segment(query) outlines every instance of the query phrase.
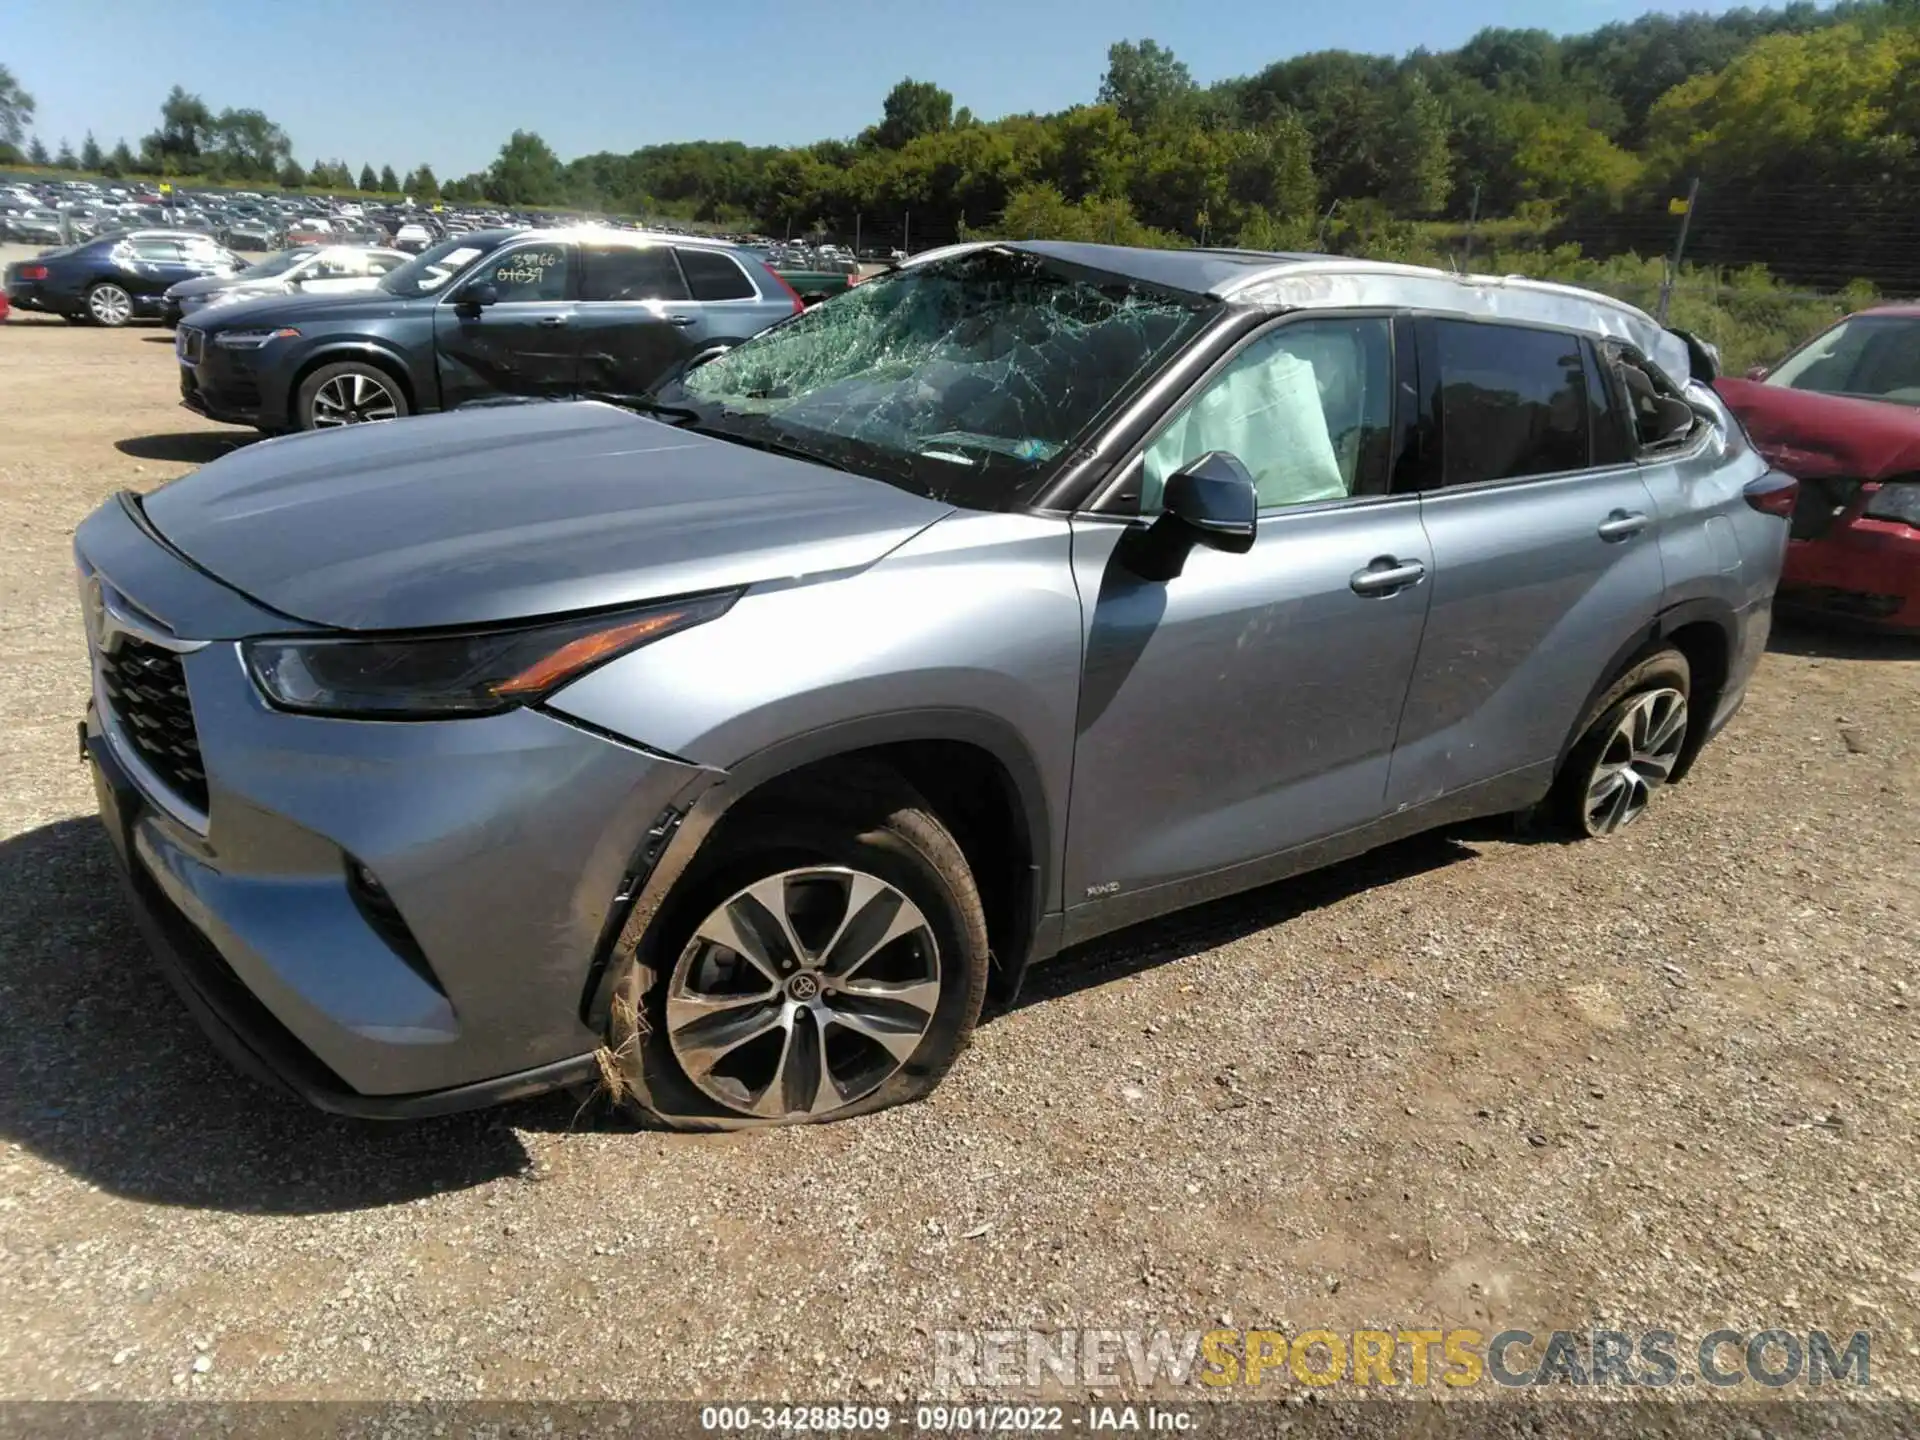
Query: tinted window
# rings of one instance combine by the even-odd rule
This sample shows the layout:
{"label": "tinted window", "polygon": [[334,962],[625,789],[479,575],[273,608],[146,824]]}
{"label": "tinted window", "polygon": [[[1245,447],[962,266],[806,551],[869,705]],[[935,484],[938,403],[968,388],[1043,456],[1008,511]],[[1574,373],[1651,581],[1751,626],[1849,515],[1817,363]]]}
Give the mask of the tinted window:
{"label": "tinted window", "polygon": [[680,249],[677,253],[694,299],[706,301],[755,298],[757,293],[747,276],[732,258],[720,252],[692,249]]}
{"label": "tinted window", "polygon": [[1142,511],[1157,511],[1166,478],[1209,451],[1233,453],[1252,472],[1262,509],[1386,490],[1392,408],[1393,374],[1390,321],[1384,318],[1295,322],[1281,327],[1250,344],[1171,421],[1145,453]]}
{"label": "tinted window", "polygon": [[478,270],[475,280],[495,286],[500,303],[565,301],[568,291],[568,250],[564,245],[543,243],[501,250]]}
{"label": "tinted window", "polygon": [[143,239],[131,242],[131,248],[135,257],[143,261],[166,264],[178,264],[182,259],[180,246],[172,240]]}
{"label": "tinted window", "polygon": [[1445,451],[1444,484],[1451,486],[1583,469],[1589,464],[1587,391],[1579,339],[1569,334],[1496,325],[1437,320],[1437,350],[1442,382],[1441,407]]}
{"label": "tinted window", "polygon": [[589,301],[685,300],[687,289],[670,249],[663,247],[612,246],[589,248],[582,298]]}

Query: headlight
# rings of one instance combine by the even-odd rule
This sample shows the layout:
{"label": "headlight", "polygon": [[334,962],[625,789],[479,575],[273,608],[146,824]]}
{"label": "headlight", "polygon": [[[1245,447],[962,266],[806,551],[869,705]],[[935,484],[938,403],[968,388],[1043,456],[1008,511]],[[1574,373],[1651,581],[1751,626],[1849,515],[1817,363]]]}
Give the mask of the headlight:
{"label": "headlight", "polygon": [[278,708],[301,712],[376,719],[439,718],[498,713],[533,702],[621,653],[723,614],[737,596],[732,592],[612,614],[604,613],[530,627],[408,638],[264,638],[243,643],[246,667],[265,696]]}
{"label": "headlight", "polygon": [[1920,482],[1902,481],[1882,484],[1876,493],[1870,497],[1863,513],[1868,517],[1900,521],[1912,526],[1920,527]]}
{"label": "headlight", "polygon": [[248,293],[233,289],[222,289],[194,297],[202,307],[210,307],[244,299],[258,298],[258,293]]}
{"label": "headlight", "polygon": [[243,329],[215,332],[211,337],[214,343],[227,348],[246,349],[257,349],[277,339],[297,337],[301,332],[292,326],[270,329]]}

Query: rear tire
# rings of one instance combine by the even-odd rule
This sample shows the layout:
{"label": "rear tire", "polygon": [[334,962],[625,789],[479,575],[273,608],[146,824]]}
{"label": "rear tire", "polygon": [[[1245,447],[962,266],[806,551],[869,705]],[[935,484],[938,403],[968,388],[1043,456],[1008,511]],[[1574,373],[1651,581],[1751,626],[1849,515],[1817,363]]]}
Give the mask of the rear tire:
{"label": "rear tire", "polygon": [[[918,795],[890,772],[877,767],[837,772],[831,784],[810,785],[724,822],[633,954],[618,958],[602,1077],[615,1099],[648,1120],[684,1129],[750,1128],[848,1118],[919,1099],[936,1087],[969,1042],[983,1002],[989,966],[985,919],[977,887],[956,841]],[[718,933],[742,941],[738,950],[712,938]]]}
{"label": "rear tire", "polygon": [[108,328],[120,328],[128,324],[133,317],[133,300],[129,292],[119,285],[111,282],[98,282],[87,291],[87,314],[92,323]]}
{"label": "rear tire", "polygon": [[1558,826],[1578,838],[1606,838],[1641,817],[1675,770],[1690,733],[1690,665],[1679,650],[1664,647],[1634,665],[1596,700],[1580,738],[1569,752],[1547,804]]}
{"label": "rear tire", "polygon": [[321,366],[306,378],[297,391],[294,419],[299,429],[312,430],[405,418],[411,412],[403,388],[394,377],[378,366],[363,362],[349,361]]}

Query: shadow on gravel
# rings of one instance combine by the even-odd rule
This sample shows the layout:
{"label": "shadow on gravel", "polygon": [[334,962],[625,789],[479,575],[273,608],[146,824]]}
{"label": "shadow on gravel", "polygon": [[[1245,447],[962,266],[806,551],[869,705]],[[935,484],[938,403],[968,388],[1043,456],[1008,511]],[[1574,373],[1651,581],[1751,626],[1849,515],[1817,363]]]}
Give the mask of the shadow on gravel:
{"label": "shadow on gravel", "polygon": [[1777,613],[1767,649],[1772,652],[1806,657],[1857,660],[1920,660],[1920,637],[1888,634],[1817,617],[1790,613]]}
{"label": "shadow on gravel", "polygon": [[231,432],[188,432],[142,436],[115,441],[115,449],[133,458],[175,463],[204,464],[263,437],[254,432],[235,430]]}
{"label": "shadow on gravel", "polygon": [[0,842],[0,1111],[0,1136],[107,1192],[146,1202],[250,1213],[313,1213],[377,1207],[485,1183],[528,1170],[530,1158],[506,1121],[526,1119],[539,1129],[558,1128],[575,1107],[563,1097],[467,1116],[387,1126],[326,1116],[262,1088],[231,1070],[209,1046],[151,962],[140,940],[105,836],[90,816],[52,823]]}
{"label": "shadow on gravel", "polygon": [[1241,939],[1361,892],[1477,857],[1478,852],[1460,839],[1460,832],[1443,830],[1417,835],[1336,865],[1184,911],[1075,947],[1034,970],[1023,985],[1015,1010],[1106,984]]}

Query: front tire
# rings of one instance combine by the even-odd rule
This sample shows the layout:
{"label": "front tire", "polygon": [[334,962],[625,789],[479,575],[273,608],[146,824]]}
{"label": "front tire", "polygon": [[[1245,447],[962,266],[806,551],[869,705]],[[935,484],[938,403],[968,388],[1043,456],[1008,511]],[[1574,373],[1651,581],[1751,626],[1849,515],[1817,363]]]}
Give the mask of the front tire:
{"label": "front tire", "polygon": [[377,366],[361,362],[341,362],[318,367],[301,385],[296,398],[295,421],[301,430],[314,430],[403,418],[411,412],[399,381]]}
{"label": "front tire", "polygon": [[1606,838],[1640,818],[1677,767],[1690,733],[1690,667],[1684,654],[1669,647],[1653,653],[1626,672],[1596,701],[1581,737],[1569,753],[1549,802],[1557,821],[1576,837]]}
{"label": "front tire", "polygon": [[133,301],[131,295],[120,285],[110,282],[99,282],[87,291],[87,314],[92,323],[108,328],[119,328],[128,324],[133,317]]}
{"label": "front tire", "polygon": [[959,845],[925,803],[891,772],[861,769],[728,819],[662,912],[614,985],[603,1078],[616,1097],[646,1118],[682,1129],[745,1128],[846,1118],[922,1098],[939,1083],[968,1043],[984,1000],[989,948],[981,899]]}

